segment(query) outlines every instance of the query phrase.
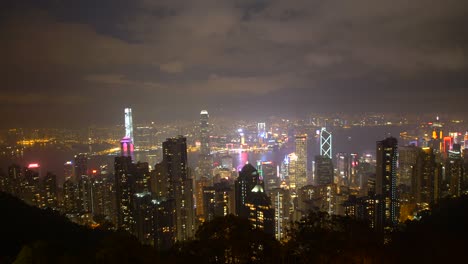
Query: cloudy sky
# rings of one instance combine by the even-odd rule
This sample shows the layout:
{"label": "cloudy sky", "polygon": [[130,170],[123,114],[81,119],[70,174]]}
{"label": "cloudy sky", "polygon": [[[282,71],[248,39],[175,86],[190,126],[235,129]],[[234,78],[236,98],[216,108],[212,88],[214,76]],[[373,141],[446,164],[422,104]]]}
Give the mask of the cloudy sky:
{"label": "cloudy sky", "polygon": [[326,0],[99,0],[63,1],[57,0],[5,0],[0,9],[0,110],[3,126],[74,126],[104,123],[115,124],[122,120],[124,106],[134,108],[135,120],[195,119],[201,109],[208,109],[213,116],[267,116],[271,114],[298,115],[310,112],[349,112],[383,111],[419,113],[424,111],[468,113],[468,10],[468,2],[464,0]]}

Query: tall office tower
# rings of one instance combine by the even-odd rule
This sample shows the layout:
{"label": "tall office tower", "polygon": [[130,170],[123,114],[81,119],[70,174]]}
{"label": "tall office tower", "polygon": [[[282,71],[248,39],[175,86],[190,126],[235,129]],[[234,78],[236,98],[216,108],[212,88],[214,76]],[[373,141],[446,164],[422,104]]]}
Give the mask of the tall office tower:
{"label": "tall office tower", "polygon": [[202,110],[200,114],[200,144],[201,142],[200,153],[203,155],[210,155],[210,136],[209,119],[209,115],[207,111],[206,110]]}
{"label": "tall office tower", "polygon": [[130,139],[130,141],[133,145],[135,141],[134,140],[133,126],[132,109],[130,108],[125,108],[124,112],[125,116],[124,115],[125,127],[125,137]]}
{"label": "tall office tower", "polygon": [[75,155],[74,160],[74,181],[77,182],[80,180],[82,175],[88,175],[88,158],[87,154],[83,153],[79,153],[81,154]]}
{"label": "tall office tower", "polygon": [[62,211],[66,214],[73,213],[77,211],[77,198],[76,200],[77,192],[77,187],[76,185],[71,178],[67,178],[63,184],[63,192],[62,207]]}
{"label": "tall office tower", "polygon": [[451,196],[460,197],[461,193],[463,182],[462,183],[464,172],[463,160],[459,151],[449,151],[445,166],[445,173],[446,179],[449,184],[449,193]]}
{"label": "tall office tower", "polygon": [[134,146],[130,138],[128,137],[123,137],[120,142],[121,150],[121,156],[130,157],[133,161],[134,159]]}
{"label": "tall office tower", "polygon": [[338,183],[343,186],[349,186],[350,184],[350,177],[351,171],[350,156],[346,153],[341,153],[341,152],[336,154],[336,162],[338,174]]}
{"label": "tall office tower", "polygon": [[151,245],[153,241],[153,205],[151,195],[151,193],[147,192],[138,193],[134,194],[134,200],[133,198],[134,203],[133,208],[134,208],[135,230],[135,234],[141,243],[145,245]]}
{"label": "tall office tower", "polygon": [[279,187],[279,178],[277,174],[278,173],[277,168],[273,162],[271,161],[263,161],[265,162],[261,162],[263,181],[265,186],[265,190],[267,193],[271,190],[275,188]]}
{"label": "tall office tower", "polygon": [[318,155],[316,156],[315,157],[315,167],[316,171],[315,172],[316,184],[321,185],[326,185],[334,183],[334,170],[332,160],[328,156],[324,156]]}
{"label": "tall office tower", "polygon": [[422,148],[419,153],[415,166],[414,170],[414,174],[411,185],[412,192],[416,203],[426,206],[432,205],[436,204],[439,198],[441,180],[437,172],[437,167],[434,150],[431,148]]}
{"label": "tall office tower", "polygon": [[264,232],[273,236],[275,233],[275,215],[274,208],[271,207],[271,203],[264,190],[262,186],[257,184],[251,191],[248,195],[246,201],[245,205],[248,211],[248,219],[253,226],[258,229],[264,231]]}
{"label": "tall office tower", "polygon": [[386,231],[390,231],[398,224],[399,208],[396,190],[396,179],[398,155],[398,143],[396,138],[390,137],[377,142],[376,159],[376,181],[375,192],[377,201],[379,204],[376,213],[376,229],[381,232]]}
{"label": "tall office tower", "polygon": [[135,188],[135,179],[136,169],[130,157],[120,156],[115,158],[114,164],[115,172],[116,208],[117,218],[117,227],[122,230],[124,230],[132,234],[134,233],[134,226],[135,222],[134,218],[133,211]]}
{"label": "tall office tower", "polygon": [[297,155],[294,153],[289,153],[291,154],[287,155],[282,165],[282,171],[283,177],[287,177],[291,191],[295,193],[297,188],[296,183],[296,169]]}
{"label": "tall office tower", "polygon": [[176,225],[175,228],[177,241],[185,241],[194,235],[194,218],[193,184],[189,169],[187,165],[187,149],[186,138],[181,136],[172,138],[168,138],[163,144],[163,158],[162,163],[165,168],[166,176],[168,183],[168,188],[166,196],[169,199],[174,199]]}
{"label": "tall office tower", "polygon": [[272,202],[272,205],[274,209],[275,215],[275,237],[278,241],[282,241],[286,239],[286,233],[290,226],[290,214],[291,206],[290,195],[289,190],[281,188],[274,188],[269,192],[269,196]]}
{"label": "tall office tower", "polygon": [[209,119],[209,115],[206,110],[202,110],[200,114],[200,141],[201,147],[200,145],[199,165],[198,163],[199,170],[199,174],[197,178],[203,177],[207,177],[212,180],[212,159],[210,147],[210,134]]}
{"label": "tall office tower", "polygon": [[399,157],[399,163],[397,177],[397,186],[402,184],[408,186],[412,185],[413,172],[420,154],[421,149],[415,146],[403,146],[398,149]]}
{"label": "tall office tower", "polygon": [[257,170],[250,164],[246,164],[241,170],[237,179],[235,182],[235,195],[236,213],[238,217],[248,218],[249,213],[246,207],[247,198],[250,194],[252,190],[259,182],[259,174]]}
{"label": "tall office tower", "polygon": [[320,132],[320,155],[323,156],[327,157],[331,159],[332,159],[332,136],[331,132],[327,131],[325,127],[322,127],[322,128]]}
{"label": "tall office tower", "polygon": [[258,123],[257,126],[257,135],[259,144],[264,144],[267,137],[266,130],[266,124],[264,123]]}
{"label": "tall office tower", "polygon": [[295,137],[295,149],[296,147],[295,154],[297,155],[296,170],[295,169],[296,175],[296,188],[298,189],[306,185],[307,185],[307,135],[303,134],[305,135],[299,135]]}
{"label": "tall office tower", "polygon": [[44,196],[43,203],[43,207],[48,208],[57,208],[57,186],[56,175],[52,174],[53,173],[48,172],[44,178],[42,182],[43,190],[43,198]]}

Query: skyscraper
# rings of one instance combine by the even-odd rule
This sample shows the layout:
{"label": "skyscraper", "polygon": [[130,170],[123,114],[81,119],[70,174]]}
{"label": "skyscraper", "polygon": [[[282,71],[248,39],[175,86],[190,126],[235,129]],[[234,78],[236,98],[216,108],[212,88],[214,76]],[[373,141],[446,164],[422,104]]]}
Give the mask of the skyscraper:
{"label": "skyscraper", "polygon": [[295,173],[296,171],[296,188],[299,189],[306,185],[307,183],[307,135],[299,135],[295,136],[295,145],[296,149],[295,154],[297,155],[296,168]]}
{"label": "skyscraper", "polygon": [[134,165],[132,162],[130,157],[121,156],[115,158],[114,166],[115,170],[115,178],[116,200],[117,222],[117,228],[127,231],[132,234],[134,233],[134,226],[135,222],[133,212],[135,188],[135,176],[136,170]]}
{"label": "skyscraper", "polygon": [[377,142],[376,159],[376,183],[375,190],[376,198],[378,203],[376,215],[376,227],[378,231],[391,231],[397,224],[399,213],[399,209],[396,188],[396,179],[398,155],[398,143],[396,138],[390,137]]}
{"label": "skyscraper", "polygon": [[321,185],[326,185],[334,183],[334,170],[332,160],[327,156],[323,156],[319,155],[315,157],[315,176],[316,184]]}
{"label": "skyscraper", "polygon": [[129,138],[132,144],[134,144],[133,124],[132,111],[132,109],[130,108],[125,108],[124,112],[125,114],[125,137]]}
{"label": "skyscraper", "polygon": [[320,132],[320,154],[321,156],[325,156],[331,159],[332,157],[332,136],[331,132],[327,131],[325,127],[322,127],[321,131]]}
{"label": "skyscraper", "polygon": [[210,155],[210,148],[209,144],[210,139],[209,122],[209,115],[207,111],[206,110],[202,110],[200,114],[200,142],[201,144],[200,149],[200,153],[203,155]]}
{"label": "skyscraper", "polygon": [[83,153],[79,153],[81,154],[75,155],[74,160],[74,181],[77,182],[80,180],[82,175],[88,175],[88,159],[87,154]]}
{"label": "skyscraper", "polygon": [[247,197],[245,205],[248,211],[248,219],[254,227],[258,229],[263,231],[268,234],[273,235],[275,234],[275,215],[274,208],[271,207],[271,203],[262,186],[257,184],[250,192]]}
{"label": "skyscraper", "polygon": [[247,201],[247,197],[250,195],[251,191],[259,182],[259,174],[257,170],[250,164],[246,164],[241,170],[237,179],[235,182],[236,210],[236,214],[240,217],[248,218],[248,208],[245,207]]}
{"label": "skyscraper", "polygon": [[168,184],[168,188],[166,194],[166,198],[174,200],[176,223],[175,221],[176,237],[177,241],[185,241],[194,235],[194,218],[193,185],[189,169],[187,163],[187,147],[186,138],[181,136],[169,138],[163,143],[163,158],[162,163]]}

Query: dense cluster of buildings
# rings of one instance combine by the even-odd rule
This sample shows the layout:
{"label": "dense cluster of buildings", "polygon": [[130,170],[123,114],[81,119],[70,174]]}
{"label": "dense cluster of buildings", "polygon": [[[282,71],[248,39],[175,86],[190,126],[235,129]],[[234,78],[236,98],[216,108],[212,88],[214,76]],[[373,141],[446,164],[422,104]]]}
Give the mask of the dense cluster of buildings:
{"label": "dense cluster of buildings", "polygon": [[[131,109],[127,108],[125,112],[125,135],[120,141],[120,153],[114,157],[113,171],[105,165],[97,169],[89,169],[89,153],[76,154],[74,159],[64,164],[64,184],[58,188],[56,175],[49,173],[43,176],[40,164],[30,164],[26,167],[12,165],[4,175],[0,175],[0,190],[13,194],[38,207],[58,210],[75,222],[92,226],[107,225],[112,228],[126,231],[136,236],[144,244],[153,245],[159,249],[169,249],[175,242],[187,240],[193,237],[199,225],[214,218],[233,214],[249,220],[255,228],[260,229],[281,241],[288,239],[287,231],[293,221],[298,221],[310,211],[320,211],[336,215],[345,215],[368,222],[369,226],[382,233],[389,233],[401,222],[407,219],[416,219],[419,212],[429,209],[443,197],[459,196],[468,189],[468,152],[460,133],[443,137],[442,127],[438,122],[431,123],[429,135],[407,145],[400,147],[396,138],[390,137],[377,142],[375,155],[359,155],[355,153],[333,153],[332,133],[322,126],[314,136],[303,131],[287,135],[289,144],[295,148],[280,162],[261,160],[235,167],[231,156],[226,151],[215,163],[213,155],[217,138],[212,132],[209,115],[206,110],[201,111],[197,139],[198,162],[193,170],[189,165],[188,156],[189,143],[186,136],[169,137],[162,144],[162,158],[155,166],[135,160],[135,142]],[[248,149],[250,144],[267,149],[275,133],[272,129],[268,130],[265,123],[258,123],[254,133],[245,129],[238,129],[238,148]],[[320,148],[317,155],[311,158],[308,144],[312,138],[317,141]],[[229,149],[230,142],[224,146]]]}

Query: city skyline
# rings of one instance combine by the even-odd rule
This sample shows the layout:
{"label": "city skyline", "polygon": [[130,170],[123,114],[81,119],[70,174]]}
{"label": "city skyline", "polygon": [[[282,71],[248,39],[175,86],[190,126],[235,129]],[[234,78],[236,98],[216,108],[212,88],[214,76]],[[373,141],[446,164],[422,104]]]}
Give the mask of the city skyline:
{"label": "city skyline", "polygon": [[[4,126],[78,126],[103,123],[117,124],[122,107],[131,107],[135,112],[135,121],[192,119],[200,109],[206,109],[214,116],[234,117],[279,115],[300,116],[312,112],[378,112],[417,113],[424,111],[459,114],[466,114],[463,92],[467,89],[467,59],[468,41],[466,36],[467,4],[460,0],[442,1],[402,1],[387,3],[364,0],[352,4],[345,1],[267,1],[218,1],[206,0],[194,2],[176,1],[83,1],[73,3],[22,0],[7,2],[2,8],[0,54],[2,58],[0,84],[2,88],[0,114],[5,117]],[[177,108],[167,111],[174,104]]]}

